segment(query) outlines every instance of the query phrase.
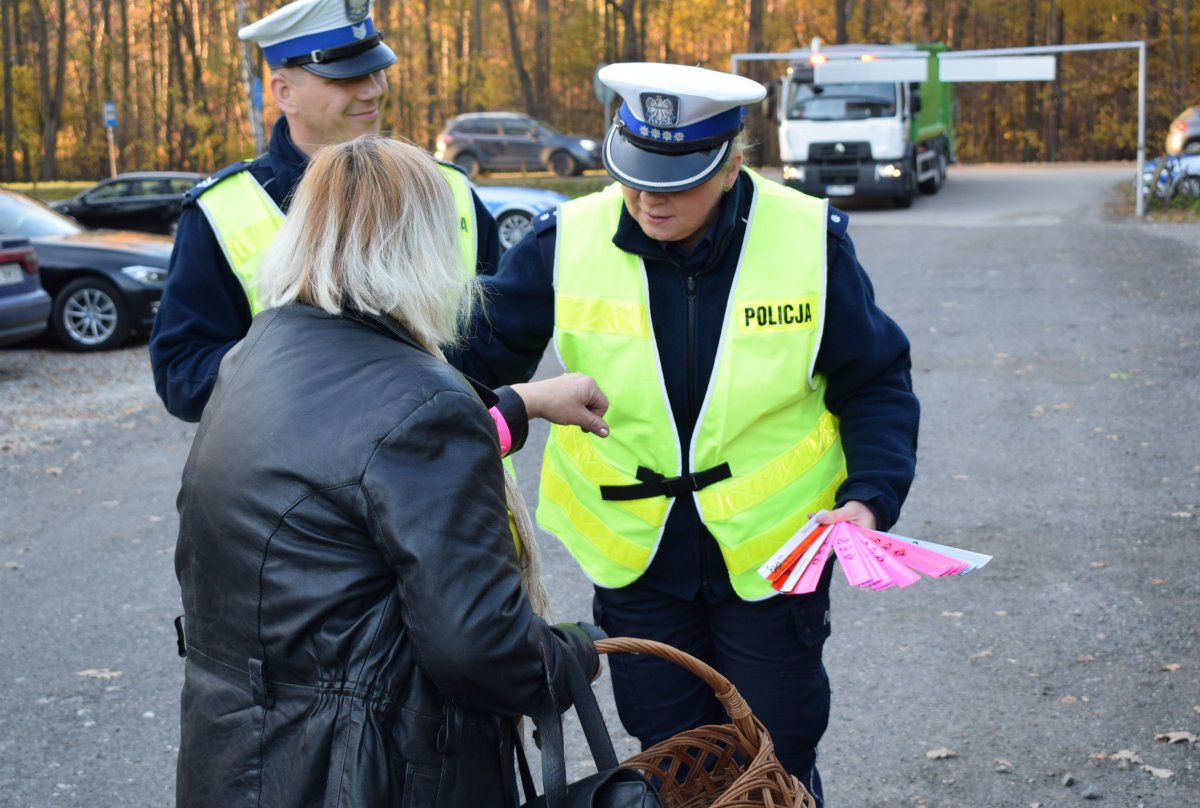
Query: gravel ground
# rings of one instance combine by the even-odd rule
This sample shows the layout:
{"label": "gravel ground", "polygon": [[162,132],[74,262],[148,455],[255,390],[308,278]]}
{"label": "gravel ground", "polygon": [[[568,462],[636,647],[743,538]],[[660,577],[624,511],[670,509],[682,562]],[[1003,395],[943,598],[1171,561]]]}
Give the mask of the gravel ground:
{"label": "gravel ground", "polygon": [[[915,378],[924,408],[920,470],[898,531],[994,554],[996,560],[980,575],[878,594],[834,586],[834,636],[826,652],[836,707],[820,753],[831,808],[1043,808],[1089,804],[1127,808],[1200,807],[1200,644],[1200,572],[1192,560],[1200,517],[1200,366],[1196,312],[1200,307],[1200,227],[1104,218],[1105,167],[956,168],[953,183],[908,211],[853,209],[852,233],[885,308],[904,324],[914,342]],[[156,806],[171,803],[182,665],[175,655],[172,619],[180,610],[173,568],[174,498],[194,427],[167,416],[152,389],[144,339],[112,353],[71,355],[46,338],[18,348],[0,348],[0,753],[0,808],[55,805]],[[590,614],[590,589],[557,541],[541,537],[555,618],[574,621]],[[516,460],[529,505],[535,506],[541,427]],[[595,687],[621,757],[634,751],[614,714],[607,678]],[[573,777],[588,768],[575,719],[568,718],[568,761]]]}
{"label": "gravel ground", "polygon": [[86,430],[97,423],[116,421],[149,408],[161,408],[154,390],[145,341],[132,341],[120,350],[90,354],[64,351],[52,337],[43,337],[25,345],[0,349],[0,382],[4,395],[0,397],[0,456],[25,453],[60,444],[66,436]]}

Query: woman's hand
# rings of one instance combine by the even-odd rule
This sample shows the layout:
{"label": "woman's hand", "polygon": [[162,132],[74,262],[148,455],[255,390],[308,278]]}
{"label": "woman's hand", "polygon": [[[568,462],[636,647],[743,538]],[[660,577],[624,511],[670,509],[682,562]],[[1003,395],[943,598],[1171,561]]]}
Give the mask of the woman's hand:
{"label": "woman's hand", "polygon": [[579,373],[569,373],[551,379],[512,385],[512,390],[518,394],[524,401],[529,419],[542,418],[559,425],[577,425],[584,431],[606,438],[610,430],[603,417],[609,406],[608,400],[592,377]]}
{"label": "woman's hand", "polygon": [[831,525],[837,522],[851,522],[859,526],[872,530],[876,529],[876,522],[874,514],[866,505],[858,501],[848,501],[841,507],[833,510],[821,512],[812,516],[819,524]]}

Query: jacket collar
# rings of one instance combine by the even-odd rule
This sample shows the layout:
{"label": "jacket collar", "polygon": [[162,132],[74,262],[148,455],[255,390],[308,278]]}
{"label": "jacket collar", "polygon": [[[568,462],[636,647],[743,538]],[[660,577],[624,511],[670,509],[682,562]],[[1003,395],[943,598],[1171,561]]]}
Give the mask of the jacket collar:
{"label": "jacket collar", "polygon": [[[347,306],[343,311],[344,317],[372,328],[387,336],[397,340],[428,355],[432,355],[402,324],[389,316],[364,312]],[[497,406],[499,398],[492,389],[464,374],[461,374],[472,387],[487,408]]]}
{"label": "jacket collar", "polygon": [[720,261],[729,245],[731,236],[738,222],[740,212],[749,192],[746,186],[752,181],[742,171],[730,192],[722,195],[717,216],[702,241],[692,252],[690,256],[683,255],[668,242],[661,242],[647,236],[623,204],[617,230],[612,240],[613,244],[623,251],[651,260],[667,261],[678,266],[694,263],[691,258],[704,256],[703,264],[704,270],[710,269]]}

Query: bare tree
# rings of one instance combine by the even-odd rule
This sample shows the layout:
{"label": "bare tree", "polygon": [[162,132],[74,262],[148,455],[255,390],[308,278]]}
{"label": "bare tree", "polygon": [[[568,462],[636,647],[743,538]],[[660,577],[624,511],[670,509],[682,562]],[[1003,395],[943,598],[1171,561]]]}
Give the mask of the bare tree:
{"label": "bare tree", "polygon": [[[1052,162],[1058,159],[1059,145],[1059,129],[1063,116],[1064,95],[1061,81],[1055,81],[1050,83],[1050,102],[1046,125],[1046,150],[1045,159]],[[1055,2],[1051,8],[1050,45],[1062,45],[1064,37],[1064,12]],[[1061,75],[1061,54],[1056,54],[1056,75]]]}
{"label": "bare tree", "polygon": [[56,34],[53,47],[46,12],[40,0],[32,0],[29,4],[31,27],[36,46],[38,70],[38,90],[41,103],[41,124],[42,156],[37,177],[43,181],[52,179],[56,176],[57,138],[62,113],[66,59],[66,31],[67,7],[66,0],[56,0]]}
{"label": "bare tree", "polygon": [[[778,162],[778,145],[771,131],[771,121],[765,104],[759,104],[749,109],[747,124],[750,141],[754,146],[757,153],[755,162],[760,165]],[[749,0],[748,7],[747,36],[747,50],[752,53],[767,52],[764,35],[765,0]],[[747,72],[748,76],[769,87],[772,83],[769,64],[761,61],[750,61]]]}
{"label": "bare tree", "polygon": [[860,39],[864,42],[871,42],[873,36],[871,28],[872,20],[872,5],[871,0],[862,0],[859,24],[860,30]]}
{"label": "bare tree", "polygon": [[3,41],[2,54],[4,67],[3,88],[3,135],[4,143],[3,166],[3,180],[10,181],[15,180],[14,149],[16,133],[13,112],[13,95],[12,72],[15,65],[15,46],[13,40],[12,13],[15,0],[1,0],[0,5],[0,12]]}
{"label": "bare tree", "polygon": [[437,81],[438,71],[434,51],[432,27],[432,0],[425,0],[423,29],[425,50],[426,86],[427,99],[425,120],[424,121],[426,130],[431,131],[438,119],[437,100]]}
{"label": "bare tree", "polygon": [[524,66],[520,39],[513,6],[512,0],[501,0],[506,18],[514,71],[518,78],[526,111],[533,111],[535,107],[535,98],[530,78]]}
{"label": "bare tree", "polygon": [[[629,62],[642,61],[642,52],[639,48],[637,29],[637,0],[607,0],[609,7],[615,12],[614,16],[620,18],[622,25],[621,49],[618,61]],[[511,0],[505,0],[506,4]]]}
{"label": "bare tree", "polygon": [[530,111],[535,117],[542,118],[549,117],[549,99],[551,92],[550,56],[551,48],[551,31],[550,27],[551,13],[549,0],[536,0],[535,6],[534,37],[534,105]]}
{"label": "bare tree", "polygon": [[1181,64],[1182,86],[1182,101],[1176,106],[1180,106],[1191,101],[1189,52],[1190,54],[1190,0],[1182,0],[1181,4],[1182,20],[1182,53]]}

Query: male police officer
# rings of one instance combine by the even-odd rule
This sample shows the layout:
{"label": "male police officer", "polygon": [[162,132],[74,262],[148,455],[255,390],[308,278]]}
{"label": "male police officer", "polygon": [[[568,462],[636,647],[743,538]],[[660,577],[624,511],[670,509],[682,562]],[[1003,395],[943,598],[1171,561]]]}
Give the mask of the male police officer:
{"label": "male police officer", "polygon": [[[259,262],[272,241],[310,157],[319,147],[379,131],[381,108],[388,86],[384,70],[396,61],[395,53],[384,43],[370,16],[371,0],[297,0],[239,31],[240,39],[258,43],[271,70],[270,88],[283,114],[274,126],[268,151],[252,161],[229,166],[198,185],[186,197],[162,299],[149,344],[156,389],[170,413],[189,421],[198,421],[210,394],[223,356],[246,332],[259,307],[253,287]],[[462,225],[464,252],[477,272],[492,272],[499,258],[499,245],[495,223],[462,173],[447,164],[442,172],[453,189]]]}

